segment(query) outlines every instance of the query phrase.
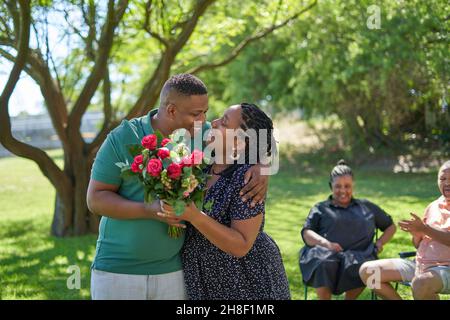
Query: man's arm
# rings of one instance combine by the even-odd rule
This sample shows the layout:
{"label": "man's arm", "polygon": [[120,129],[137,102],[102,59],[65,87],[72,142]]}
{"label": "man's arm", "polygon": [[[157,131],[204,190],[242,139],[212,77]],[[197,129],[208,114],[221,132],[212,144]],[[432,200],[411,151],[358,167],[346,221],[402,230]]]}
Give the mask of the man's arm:
{"label": "man's arm", "polygon": [[434,227],[429,225],[425,225],[423,232],[426,235],[434,240],[443,244],[450,247],[450,231],[442,230],[443,229],[438,229]]}
{"label": "man's arm", "polygon": [[95,214],[105,216],[116,219],[152,219],[168,223],[169,224],[179,226],[185,226],[183,225],[178,225],[179,219],[174,218],[168,219],[163,219],[157,215],[157,212],[161,211],[159,201],[156,201],[150,204],[132,201],[124,198],[117,193],[119,186],[104,183],[91,179],[88,187],[87,196],[87,204],[90,211]]}
{"label": "man's arm", "polygon": [[399,224],[402,230],[407,232],[414,233],[422,234],[427,236],[447,246],[450,246],[450,231],[438,229],[427,224],[423,221],[416,215],[412,213],[410,213],[413,219],[400,221]]}
{"label": "man's arm", "polygon": [[421,242],[423,238],[423,234],[421,233],[413,232],[411,233],[412,235],[412,240],[413,244],[416,249],[419,247],[420,243]]}

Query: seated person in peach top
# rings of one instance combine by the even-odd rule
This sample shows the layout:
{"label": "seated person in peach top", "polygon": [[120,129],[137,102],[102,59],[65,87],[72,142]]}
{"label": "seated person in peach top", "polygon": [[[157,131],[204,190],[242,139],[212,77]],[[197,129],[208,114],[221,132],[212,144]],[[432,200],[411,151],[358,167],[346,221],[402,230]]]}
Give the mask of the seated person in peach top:
{"label": "seated person in peach top", "polygon": [[[438,174],[438,184],[441,195],[426,208],[423,220],[411,212],[413,219],[399,222],[399,226],[403,231],[411,233],[414,245],[418,249],[415,261],[403,259],[386,259],[367,262],[360,267],[360,275],[364,283],[370,287],[380,296],[384,299],[400,299],[399,295],[392,287],[389,282],[394,281],[411,281],[414,299],[423,299],[428,300],[439,299],[439,293],[450,294],[450,161],[446,161],[441,167]],[[370,282],[376,278],[370,277],[379,271],[380,284]]]}

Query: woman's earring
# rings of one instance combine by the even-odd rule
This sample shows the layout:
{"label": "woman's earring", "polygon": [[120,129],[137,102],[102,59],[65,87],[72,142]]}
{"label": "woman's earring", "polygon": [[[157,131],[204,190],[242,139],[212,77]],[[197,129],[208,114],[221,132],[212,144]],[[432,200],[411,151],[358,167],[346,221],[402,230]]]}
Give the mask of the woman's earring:
{"label": "woman's earring", "polygon": [[240,157],[240,153],[239,155],[236,148],[233,148],[233,153],[230,157],[232,160],[237,161]]}

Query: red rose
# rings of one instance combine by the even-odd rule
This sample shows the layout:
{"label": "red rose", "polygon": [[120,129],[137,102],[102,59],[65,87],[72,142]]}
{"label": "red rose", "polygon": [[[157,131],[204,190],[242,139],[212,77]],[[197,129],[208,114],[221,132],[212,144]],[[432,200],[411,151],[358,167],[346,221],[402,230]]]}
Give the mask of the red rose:
{"label": "red rose", "polygon": [[156,135],[152,134],[151,134],[144,137],[143,138],[141,142],[142,146],[150,150],[152,150],[156,149],[157,143],[157,139]]}
{"label": "red rose", "polygon": [[150,175],[154,177],[158,177],[159,176],[161,172],[163,167],[162,162],[158,159],[150,159],[147,165],[147,171]]}
{"label": "red rose", "polygon": [[167,143],[171,142],[171,140],[167,138],[164,138],[161,143],[161,146],[164,147]]}
{"label": "red rose", "polygon": [[143,156],[141,155],[137,155],[134,159],[133,164],[132,162],[131,168],[132,172],[139,173],[137,172],[142,172],[142,168],[141,166],[143,163]]}
{"label": "red rose", "polygon": [[170,150],[166,148],[160,148],[157,153],[157,155],[160,159],[164,159],[170,157]]}
{"label": "red rose", "polygon": [[179,178],[180,177],[182,172],[182,168],[179,164],[175,163],[171,163],[167,168],[168,177],[175,180]]}
{"label": "red rose", "polygon": [[202,163],[202,158],[203,160],[204,153],[196,149],[196,150],[193,151],[191,155],[191,161],[192,165],[198,165]]}

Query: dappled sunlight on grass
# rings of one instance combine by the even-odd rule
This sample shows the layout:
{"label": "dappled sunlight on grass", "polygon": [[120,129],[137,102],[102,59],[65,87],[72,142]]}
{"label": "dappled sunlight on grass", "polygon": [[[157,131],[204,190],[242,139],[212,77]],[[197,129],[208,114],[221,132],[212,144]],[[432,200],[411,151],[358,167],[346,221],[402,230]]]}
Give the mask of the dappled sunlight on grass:
{"label": "dappled sunlight on grass", "polygon": [[[329,173],[333,164],[328,168],[320,167],[321,162],[319,161],[319,166],[311,173],[299,170],[292,170],[291,164],[283,167],[279,173],[271,178],[269,195],[266,208],[266,231],[275,239],[281,250],[290,285],[292,295],[294,299],[304,299],[304,290],[298,263],[299,251],[303,245],[300,234],[301,229],[310,209],[315,203],[325,200],[330,193],[328,185]],[[426,206],[439,195],[435,186],[436,180],[436,173],[406,174],[397,174],[376,170],[369,170],[359,171],[358,168],[354,168],[356,179],[355,196],[367,199],[379,205],[392,216],[396,223],[401,219],[408,218],[411,211],[422,215]],[[402,251],[413,251],[410,235],[398,230],[391,242],[387,244],[379,258],[398,257],[398,253]],[[404,298],[411,299],[410,288],[400,286],[399,291]],[[370,290],[365,290],[359,299],[370,299]],[[309,299],[317,299],[314,290],[310,288],[308,293]]]}
{"label": "dappled sunlight on grass", "polygon": [[[50,236],[50,226],[52,219],[55,192],[51,185],[40,172],[36,164],[28,160],[13,157],[0,159],[0,204],[0,295],[0,299],[85,299],[89,298],[90,265],[94,254],[96,237],[92,236],[64,239],[60,239]],[[69,274],[67,270],[70,265],[79,265],[81,273],[81,290],[68,290],[66,283]],[[49,152],[54,157],[62,154],[60,150],[54,150]]]}
{"label": "dappled sunlight on grass", "polygon": [[[90,267],[95,251],[96,235],[73,238],[61,239],[49,236],[53,212],[54,198],[54,190],[32,161],[16,158],[0,158],[0,261],[0,299],[90,299]],[[303,299],[304,291],[298,263],[299,251],[303,245],[300,235],[300,231],[311,207],[316,203],[325,200],[329,194],[328,181],[329,171],[334,164],[331,160],[324,164],[323,160],[310,157],[307,162],[314,169],[310,170],[284,162],[279,173],[271,177],[269,193],[266,206],[265,231],[274,238],[280,248],[290,284],[293,299]],[[427,204],[438,196],[435,173],[396,174],[384,171],[354,168],[356,179],[355,193],[357,197],[370,199],[391,214],[396,222],[403,218],[407,218],[411,211],[422,215]],[[399,251],[413,251],[409,235],[398,230],[392,241],[386,245],[381,255],[382,258],[397,257]],[[68,268],[71,264],[79,266],[81,273],[81,290],[71,290],[67,289]],[[410,289],[400,286],[400,292],[406,298],[411,299]],[[57,150],[49,152],[61,162],[61,152]],[[370,291],[366,289],[360,299],[370,299]],[[309,299],[317,299],[313,289],[309,289]]]}

